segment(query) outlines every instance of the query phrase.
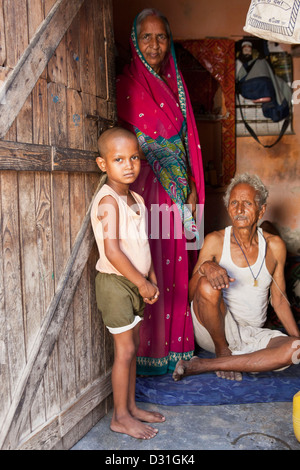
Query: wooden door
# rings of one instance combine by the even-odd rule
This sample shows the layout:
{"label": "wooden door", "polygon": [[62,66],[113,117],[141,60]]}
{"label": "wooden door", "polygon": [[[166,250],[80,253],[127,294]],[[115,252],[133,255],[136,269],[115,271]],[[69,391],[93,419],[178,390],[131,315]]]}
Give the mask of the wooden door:
{"label": "wooden door", "polygon": [[112,346],[96,307],[94,283],[97,254],[89,218],[89,208],[100,177],[95,161],[97,154],[97,139],[104,126],[111,125],[116,119],[114,87],[114,45],[111,0],[0,0],[0,212],[1,216],[0,265],[0,449],[69,449],[106,413],[111,403],[110,371],[112,364]]}

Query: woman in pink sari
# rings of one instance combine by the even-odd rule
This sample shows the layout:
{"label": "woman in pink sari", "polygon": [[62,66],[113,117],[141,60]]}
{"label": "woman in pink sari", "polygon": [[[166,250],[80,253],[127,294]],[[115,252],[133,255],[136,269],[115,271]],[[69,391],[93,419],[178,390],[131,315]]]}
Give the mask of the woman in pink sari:
{"label": "woman in pink sari", "polygon": [[197,258],[197,251],[201,244],[201,234],[199,228],[202,216],[204,201],[204,183],[201,151],[196,127],[187,89],[177,65],[173,43],[168,22],[157,10],[147,9],[140,13],[134,21],[130,40],[132,55],[131,62],[117,79],[117,105],[120,124],[136,133],[141,149],[141,172],[132,189],[143,196],[148,212],[148,233],[154,265],[160,291],[160,299],[156,304],[145,309],[144,320],[141,327],[141,339],[137,360],[137,373],[145,375],[158,375],[173,371],[179,359],[191,359],[194,349],[194,335],[188,297],[188,285],[190,273]]}

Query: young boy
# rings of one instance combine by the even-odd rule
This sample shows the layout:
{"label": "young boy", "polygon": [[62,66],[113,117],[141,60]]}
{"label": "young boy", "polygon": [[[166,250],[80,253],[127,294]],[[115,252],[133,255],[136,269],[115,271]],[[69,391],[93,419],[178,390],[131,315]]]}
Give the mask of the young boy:
{"label": "young boy", "polygon": [[145,207],[142,197],[129,190],[129,185],[134,182],[140,172],[140,164],[138,143],[135,135],[124,129],[115,127],[104,132],[98,140],[98,145],[100,157],[96,159],[98,166],[107,176],[106,183],[102,186],[95,199],[92,207],[91,219],[100,257],[95,268],[99,271],[96,278],[96,294],[98,307],[101,312],[104,323],[112,334],[114,341],[114,362],[112,370],[112,381],[114,410],[110,428],[114,431],[127,434],[136,438],[145,439],[153,438],[158,431],[144,422],[162,422],[166,419],[159,413],[151,412],[137,408],[135,400],[136,354],[139,343],[139,330],[145,303],[152,304],[158,300],[159,292],[151,258],[150,250],[145,228]]}

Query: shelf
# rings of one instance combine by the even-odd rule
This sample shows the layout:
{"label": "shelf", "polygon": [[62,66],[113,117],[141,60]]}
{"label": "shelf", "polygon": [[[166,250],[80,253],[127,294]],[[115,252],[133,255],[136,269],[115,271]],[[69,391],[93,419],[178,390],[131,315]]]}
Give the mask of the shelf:
{"label": "shelf", "polygon": [[215,122],[219,122],[227,118],[229,116],[225,115],[213,115],[215,114],[199,115],[195,114],[195,120],[198,121],[204,121]]}

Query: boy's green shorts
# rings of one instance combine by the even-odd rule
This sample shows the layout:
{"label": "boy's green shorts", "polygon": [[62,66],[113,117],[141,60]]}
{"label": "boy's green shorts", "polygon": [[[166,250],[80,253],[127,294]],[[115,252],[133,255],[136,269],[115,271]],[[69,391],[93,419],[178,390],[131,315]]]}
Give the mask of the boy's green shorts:
{"label": "boy's green shorts", "polygon": [[120,275],[103,273],[99,272],[96,277],[95,283],[96,287],[96,297],[98,309],[101,311],[104,324],[112,333],[117,333],[131,329],[143,318],[145,305],[143,299],[139,293],[137,286],[126,278]]}

